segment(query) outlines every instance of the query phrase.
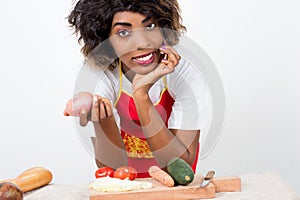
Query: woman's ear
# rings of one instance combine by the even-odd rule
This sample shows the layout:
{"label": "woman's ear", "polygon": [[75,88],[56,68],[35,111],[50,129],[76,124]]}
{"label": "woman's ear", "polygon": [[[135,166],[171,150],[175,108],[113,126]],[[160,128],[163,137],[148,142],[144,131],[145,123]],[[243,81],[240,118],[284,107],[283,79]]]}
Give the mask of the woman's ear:
{"label": "woman's ear", "polygon": [[164,41],[163,41],[165,45],[171,46],[176,45],[179,41],[180,33],[176,31],[170,29],[162,28],[162,34],[164,38]]}

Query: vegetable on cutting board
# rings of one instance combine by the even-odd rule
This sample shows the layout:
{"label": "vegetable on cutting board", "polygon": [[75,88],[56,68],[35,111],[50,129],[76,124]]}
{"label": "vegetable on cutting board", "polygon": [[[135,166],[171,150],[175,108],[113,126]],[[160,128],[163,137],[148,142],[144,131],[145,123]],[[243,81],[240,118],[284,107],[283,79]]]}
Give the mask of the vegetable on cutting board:
{"label": "vegetable on cutting board", "polygon": [[166,172],[161,169],[157,166],[151,166],[148,171],[149,175],[155,180],[169,187],[173,187],[175,183],[174,182],[173,178]]}
{"label": "vegetable on cutting board", "polygon": [[105,176],[113,177],[114,175],[114,169],[110,167],[106,166],[105,167],[101,167],[96,170],[95,173],[95,177],[98,178],[107,177]]}
{"label": "vegetable on cutting board", "polygon": [[167,173],[174,179],[175,183],[179,184],[180,185],[187,185],[193,181],[194,179],[194,173],[191,167],[187,162],[180,158],[174,157],[176,158],[172,158],[168,163],[167,168]]}
{"label": "vegetable on cutting board", "polygon": [[121,180],[126,179],[133,180],[137,178],[137,170],[135,168],[127,166],[120,166],[122,167],[118,167],[114,172],[114,173],[113,177],[116,178],[123,179]]}
{"label": "vegetable on cutting board", "polygon": [[135,168],[128,166],[122,166],[118,167],[115,171],[113,168],[106,166],[98,168],[95,172],[95,176],[98,180],[98,178],[108,177],[117,178],[122,180],[124,179],[133,180],[137,178],[137,171]]}
{"label": "vegetable on cutting board", "polygon": [[0,183],[4,182],[8,182],[14,184],[20,188],[23,193],[24,191],[24,193],[43,186],[49,184],[52,180],[52,175],[51,171],[42,167],[35,167],[27,170],[22,173],[14,179],[0,181]]}

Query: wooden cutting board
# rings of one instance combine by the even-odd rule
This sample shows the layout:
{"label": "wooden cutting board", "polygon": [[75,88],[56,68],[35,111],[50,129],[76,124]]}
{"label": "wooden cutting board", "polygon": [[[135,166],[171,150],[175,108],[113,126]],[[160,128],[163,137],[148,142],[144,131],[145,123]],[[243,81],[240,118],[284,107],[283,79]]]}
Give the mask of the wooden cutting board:
{"label": "wooden cutting board", "polygon": [[193,199],[214,198],[217,191],[218,192],[224,192],[241,191],[241,181],[239,177],[216,178],[212,179],[210,183],[206,186],[201,188],[200,185],[204,178],[201,174],[196,174],[193,182],[186,186],[182,186],[168,187],[150,178],[136,179],[140,181],[151,182],[154,188],[142,190],[136,190],[125,192],[100,192],[90,188],[90,200],[122,200],[127,198],[131,200],[162,200],[160,199],[169,200],[180,200]]}

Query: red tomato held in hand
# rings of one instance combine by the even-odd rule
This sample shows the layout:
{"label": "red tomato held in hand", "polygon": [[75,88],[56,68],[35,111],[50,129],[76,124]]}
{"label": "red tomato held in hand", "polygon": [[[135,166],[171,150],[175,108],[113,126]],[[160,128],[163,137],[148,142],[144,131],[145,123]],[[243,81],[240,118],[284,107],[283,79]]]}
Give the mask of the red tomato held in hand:
{"label": "red tomato held in hand", "polygon": [[101,167],[100,169],[99,167],[97,171],[96,169],[95,176],[96,178],[107,177],[105,176],[113,177],[114,175],[114,169],[113,169],[110,167]]}
{"label": "red tomato held in hand", "polygon": [[136,179],[137,175],[137,173],[136,169],[132,167],[123,166],[118,168],[117,168],[114,173],[114,178],[118,178],[124,180],[122,179],[127,179],[132,180]]}

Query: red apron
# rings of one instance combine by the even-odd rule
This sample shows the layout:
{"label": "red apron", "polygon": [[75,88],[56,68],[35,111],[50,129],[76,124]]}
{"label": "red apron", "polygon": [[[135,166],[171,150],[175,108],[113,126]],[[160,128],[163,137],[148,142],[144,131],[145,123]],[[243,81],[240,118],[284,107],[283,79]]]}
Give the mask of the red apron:
{"label": "red apron", "polygon": [[[115,105],[120,118],[121,135],[125,144],[128,157],[128,166],[134,167],[137,170],[139,178],[149,177],[148,171],[149,167],[154,165],[159,166],[159,165],[154,158],[144,135],[141,128],[139,119],[135,104],[133,98],[127,93],[122,90],[122,75],[121,73],[120,82],[120,92],[119,97]],[[168,120],[171,113],[174,100],[167,90],[165,83],[165,87],[161,93],[159,101],[154,104],[155,108],[167,126],[168,126]],[[195,172],[197,162],[198,154],[199,146],[198,146],[196,158],[194,163],[192,167]],[[164,78],[163,81],[166,82]]]}

